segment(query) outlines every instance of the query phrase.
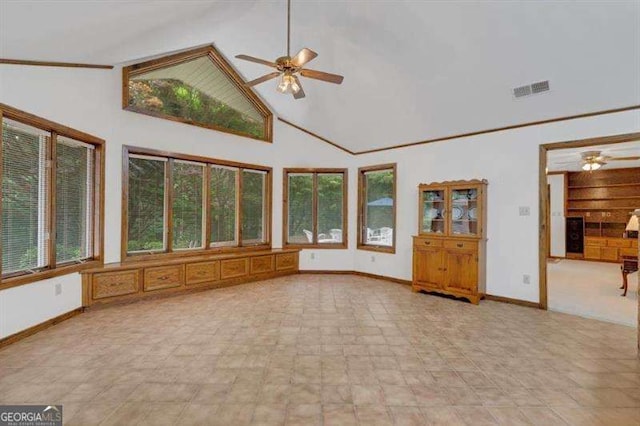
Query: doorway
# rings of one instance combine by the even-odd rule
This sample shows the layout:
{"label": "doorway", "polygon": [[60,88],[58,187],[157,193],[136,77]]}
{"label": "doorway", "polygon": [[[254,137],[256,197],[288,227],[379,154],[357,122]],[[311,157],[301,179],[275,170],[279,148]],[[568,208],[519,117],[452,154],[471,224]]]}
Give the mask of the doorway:
{"label": "doorway", "polygon": [[638,299],[636,273],[630,274],[628,295],[623,296],[621,267],[625,256],[638,257],[637,234],[625,231],[632,211],[640,207],[640,160],[634,159],[640,155],[640,133],[635,133],[589,139],[540,145],[539,193],[540,241],[539,252],[540,308],[548,309],[637,327]]}

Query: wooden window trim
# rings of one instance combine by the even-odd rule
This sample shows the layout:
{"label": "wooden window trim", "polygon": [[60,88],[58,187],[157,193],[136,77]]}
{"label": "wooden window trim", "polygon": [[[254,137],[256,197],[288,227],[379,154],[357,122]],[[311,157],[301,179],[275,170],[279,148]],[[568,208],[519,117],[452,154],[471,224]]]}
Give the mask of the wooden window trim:
{"label": "wooden window trim", "polygon": [[[0,102],[0,128],[3,119],[7,118],[39,129],[50,133],[51,139],[47,154],[47,160],[51,165],[48,169],[48,179],[47,188],[48,198],[45,212],[49,233],[49,239],[47,240],[48,266],[32,272],[17,273],[0,279],[0,290],[32,283],[50,278],[69,274],[93,267],[101,266],[104,261],[104,205],[105,191],[104,187],[105,159],[104,151],[105,141],[97,137],[26,112]],[[55,158],[56,140],[58,136],[63,136],[92,145],[94,149],[93,193],[92,197],[93,219],[90,225],[92,230],[92,257],[81,261],[56,264],[55,243],[56,239],[55,228],[56,203],[55,188],[55,173],[56,165]],[[1,186],[2,166],[0,161],[0,184]],[[2,146],[0,142],[0,158],[2,158]],[[3,249],[0,242],[0,256]]]}
{"label": "wooden window trim", "polygon": [[[222,254],[271,249],[272,233],[271,221],[272,217],[272,167],[224,160],[201,156],[176,153],[146,148],[124,145],[122,149],[122,185],[121,224],[121,262],[129,262],[158,259],[168,259],[217,253]],[[165,198],[165,205],[168,228],[165,232],[165,238],[169,238],[164,251],[127,253],[128,239],[128,201],[129,169],[128,165],[129,155],[146,155],[166,159],[167,172],[165,177],[169,194],[172,192],[171,181],[171,169],[169,165],[173,160],[182,160],[205,164],[205,192],[203,196],[207,203],[204,215],[207,219],[205,230],[205,244],[203,248],[173,250],[171,234],[173,228],[171,219],[172,211],[171,203]],[[209,166],[224,166],[238,168],[239,178],[240,183],[237,188],[237,230],[238,240],[237,245],[219,246],[210,246],[210,211]],[[265,218],[264,225],[265,242],[257,244],[242,244],[241,174],[244,169],[265,172]]]}
{"label": "wooden window trim", "polygon": [[[309,249],[348,249],[348,169],[344,168],[283,168],[283,224],[282,243],[284,248]],[[312,191],[313,199],[312,203],[313,205],[312,209],[314,221],[313,226],[313,239],[316,240],[318,235],[317,228],[318,201],[317,192],[317,178],[318,174],[343,174],[343,204],[342,230],[343,240],[341,243],[321,244],[317,243],[299,244],[291,244],[287,242],[288,238],[288,176],[295,173],[303,173],[312,174],[313,178],[313,187]]]}
{"label": "wooden window trim", "polygon": [[[377,165],[358,168],[358,210],[357,221],[358,225],[357,244],[357,249],[361,250],[395,254],[396,250],[397,222],[397,162]],[[365,188],[365,181],[364,177],[365,173],[384,170],[392,170],[393,174],[393,204],[392,209],[393,225],[392,246],[387,246],[368,244],[363,243],[364,212],[366,195]]]}
{"label": "wooden window trim", "polygon": [[[170,55],[136,64],[122,68],[122,109],[150,116],[231,134],[269,143],[273,142],[273,114],[262,100],[251,88],[247,87],[244,80],[226,59],[213,45],[193,49],[188,51]],[[264,118],[264,137],[260,138],[219,126],[197,122],[188,119],[147,111],[129,106],[129,78],[133,76],[205,56],[209,57],[214,64],[228,77],[237,89],[245,96]]]}

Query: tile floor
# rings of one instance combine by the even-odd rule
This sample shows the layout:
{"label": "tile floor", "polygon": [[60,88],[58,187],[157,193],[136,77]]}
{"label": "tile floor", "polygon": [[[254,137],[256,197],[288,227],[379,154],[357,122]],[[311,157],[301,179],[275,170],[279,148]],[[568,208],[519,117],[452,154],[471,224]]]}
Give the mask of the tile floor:
{"label": "tile floor", "polygon": [[622,283],[620,264],[614,263],[596,262],[565,259],[555,263],[548,262],[548,304],[550,310],[572,314],[637,327],[638,319],[638,272],[628,275],[628,289],[627,296],[621,297],[623,291],[619,289]]}
{"label": "tile floor", "polygon": [[640,425],[640,362],[636,356],[636,333],[633,328],[561,314],[483,300],[479,306],[412,292],[407,286],[355,276],[299,275],[217,290],[91,311],[60,324],[0,351],[0,403],[63,403],[66,422],[73,425],[192,424],[245,425],[329,425],[440,424],[447,425],[522,424],[553,425]]}

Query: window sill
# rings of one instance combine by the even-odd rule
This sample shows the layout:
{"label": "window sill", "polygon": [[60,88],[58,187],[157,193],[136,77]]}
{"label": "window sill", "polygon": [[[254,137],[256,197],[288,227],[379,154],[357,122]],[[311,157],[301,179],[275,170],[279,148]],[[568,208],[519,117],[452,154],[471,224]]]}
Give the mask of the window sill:
{"label": "window sill", "polygon": [[153,253],[145,252],[137,254],[126,254],[122,260],[122,263],[143,261],[148,260],[170,259],[211,254],[223,254],[245,252],[267,250],[271,249],[271,244],[265,244],[246,246],[241,247],[233,246],[221,246],[204,249],[196,249],[190,250],[188,249],[170,252],[157,252]]}
{"label": "window sill", "polygon": [[83,263],[73,264],[22,275],[16,276],[9,278],[5,278],[0,281],[0,290],[4,290],[10,288],[33,283],[36,282],[51,278],[74,273],[87,269],[97,267],[103,265],[102,261],[96,260],[90,260]]}
{"label": "window sill", "polygon": [[344,250],[348,249],[347,243],[341,243],[339,244],[283,244],[283,248],[300,249],[302,250],[307,249],[325,249]]}
{"label": "window sill", "polygon": [[357,249],[360,250],[377,252],[395,254],[396,252],[395,247],[384,246],[374,245],[362,244],[358,244]]}

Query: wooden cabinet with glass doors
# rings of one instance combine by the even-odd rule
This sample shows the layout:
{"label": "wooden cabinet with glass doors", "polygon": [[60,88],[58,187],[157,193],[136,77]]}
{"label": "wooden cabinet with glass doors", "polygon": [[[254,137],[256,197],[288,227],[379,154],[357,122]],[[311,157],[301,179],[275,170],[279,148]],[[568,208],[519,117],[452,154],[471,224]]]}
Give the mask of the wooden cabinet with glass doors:
{"label": "wooden cabinet with glass doors", "polygon": [[419,220],[418,235],[413,237],[413,290],[440,293],[467,299],[476,305],[485,294],[486,213],[486,180],[471,180],[467,181],[452,181],[419,185]]}

